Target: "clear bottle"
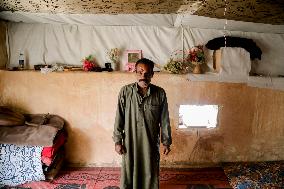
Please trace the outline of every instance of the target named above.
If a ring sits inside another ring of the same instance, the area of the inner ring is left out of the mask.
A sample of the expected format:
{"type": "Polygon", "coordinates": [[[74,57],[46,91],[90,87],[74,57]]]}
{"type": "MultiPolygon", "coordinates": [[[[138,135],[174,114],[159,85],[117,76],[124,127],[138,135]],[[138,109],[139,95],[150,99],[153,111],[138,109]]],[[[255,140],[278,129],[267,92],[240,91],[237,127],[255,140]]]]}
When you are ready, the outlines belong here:
{"type": "Polygon", "coordinates": [[[19,67],[20,69],[24,69],[25,64],[24,55],[23,53],[20,53],[19,60],[19,67]]]}

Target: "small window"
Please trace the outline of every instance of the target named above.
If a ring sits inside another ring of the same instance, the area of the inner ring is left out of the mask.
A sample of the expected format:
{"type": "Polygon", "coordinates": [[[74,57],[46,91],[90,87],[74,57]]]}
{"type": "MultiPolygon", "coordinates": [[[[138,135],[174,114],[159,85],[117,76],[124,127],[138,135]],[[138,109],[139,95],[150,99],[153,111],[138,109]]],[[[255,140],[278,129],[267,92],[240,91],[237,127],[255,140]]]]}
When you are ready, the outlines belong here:
{"type": "Polygon", "coordinates": [[[215,128],[217,124],[218,106],[219,105],[180,105],[179,112],[179,128],[192,128],[190,127],[197,128],[203,127],[210,128],[215,128]]]}

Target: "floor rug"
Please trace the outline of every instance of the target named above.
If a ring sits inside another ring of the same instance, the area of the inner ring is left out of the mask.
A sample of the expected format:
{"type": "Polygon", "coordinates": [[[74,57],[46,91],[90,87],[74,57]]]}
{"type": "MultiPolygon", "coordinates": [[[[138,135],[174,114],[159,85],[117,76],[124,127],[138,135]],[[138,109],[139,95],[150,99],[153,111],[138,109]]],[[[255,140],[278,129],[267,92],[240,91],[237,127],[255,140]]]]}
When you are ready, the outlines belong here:
{"type": "MultiPolygon", "coordinates": [[[[25,188],[40,189],[118,189],[120,176],[120,172],[119,168],[66,168],[61,170],[57,177],[51,181],[43,181],[27,183],[19,187],[25,188]]],[[[160,175],[160,189],[215,189],[220,188],[224,189],[230,187],[228,183],[227,178],[221,168],[193,169],[172,169],[162,168],[160,175]]]]}

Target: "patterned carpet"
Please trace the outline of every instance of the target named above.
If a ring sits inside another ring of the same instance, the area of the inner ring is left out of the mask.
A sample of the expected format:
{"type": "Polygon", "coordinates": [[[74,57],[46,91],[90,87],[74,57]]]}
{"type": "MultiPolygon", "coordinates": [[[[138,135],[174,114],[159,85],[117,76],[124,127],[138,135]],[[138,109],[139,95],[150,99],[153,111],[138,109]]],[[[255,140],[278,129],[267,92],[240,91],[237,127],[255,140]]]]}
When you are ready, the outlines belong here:
{"type": "MultiPolygon", "coordinates": [[[[32,182],[20,186],[21,188],[40,189],[118,189],[119,184],[120,172],[119,168],[66,168],[61,170],[57,177],[51,181],[32,182]]],[[[221,189],[230,188],[227,178],[221,168],[192,169],[170,169],[162,168],[160,176],[161,189],[215,189],[219,188],[221,189]]]]}

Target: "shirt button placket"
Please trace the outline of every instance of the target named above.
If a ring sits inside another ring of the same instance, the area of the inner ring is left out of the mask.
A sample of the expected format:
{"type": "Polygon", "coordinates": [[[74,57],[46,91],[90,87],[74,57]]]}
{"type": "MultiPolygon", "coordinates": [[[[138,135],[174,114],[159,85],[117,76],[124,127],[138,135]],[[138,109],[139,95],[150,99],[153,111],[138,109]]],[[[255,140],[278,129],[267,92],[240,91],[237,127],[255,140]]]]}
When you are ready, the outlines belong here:
{"type": "Polygon", "coordinates": [[[143,127],[145,123],[144,122],[144,99],[141,98],[140,100],[141,100],[139,104],[139,123],[141,124],[138,124],[142,127],[143,127]]]}

